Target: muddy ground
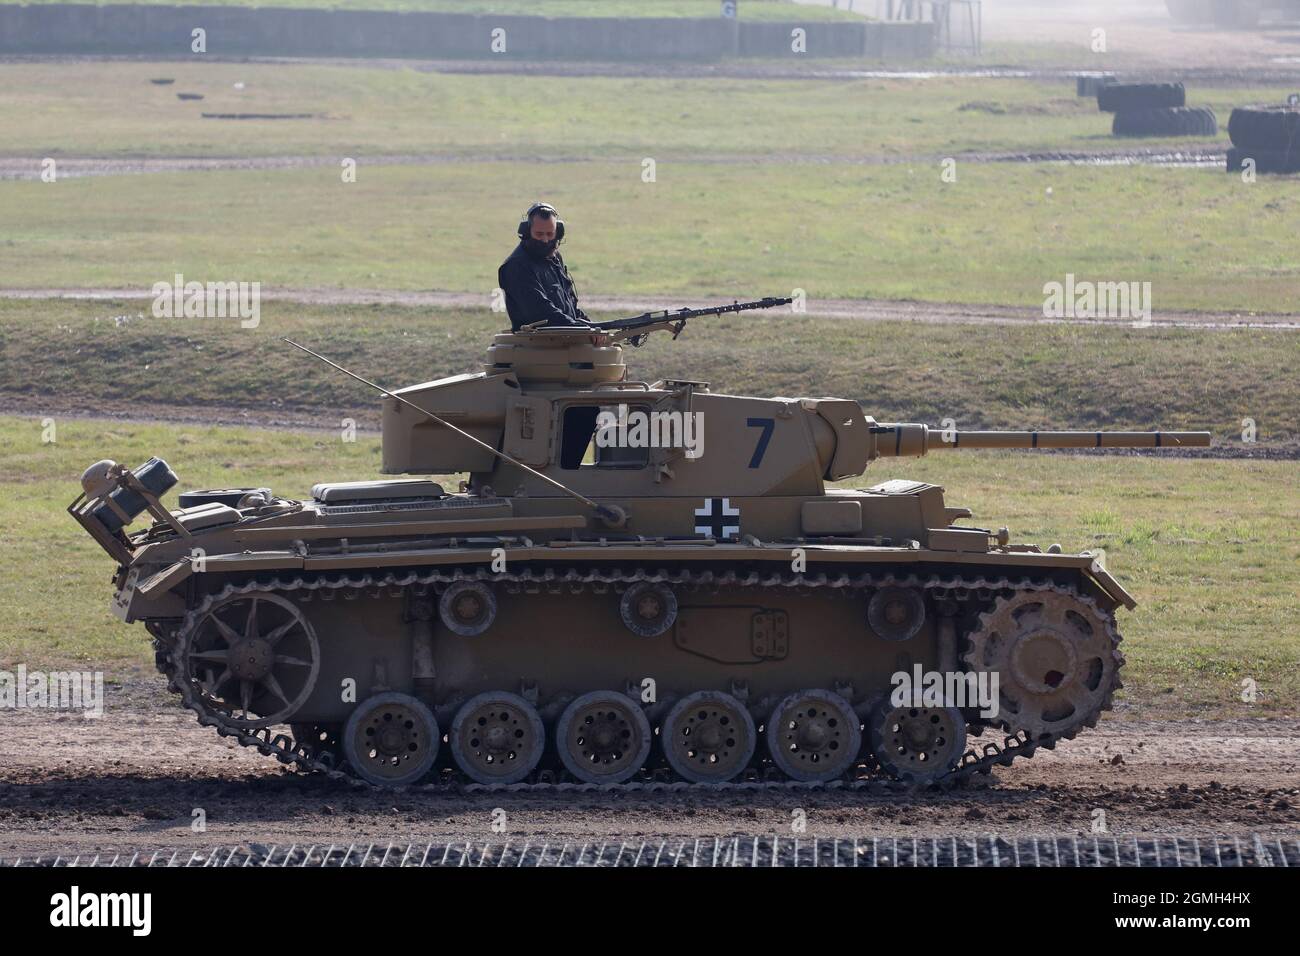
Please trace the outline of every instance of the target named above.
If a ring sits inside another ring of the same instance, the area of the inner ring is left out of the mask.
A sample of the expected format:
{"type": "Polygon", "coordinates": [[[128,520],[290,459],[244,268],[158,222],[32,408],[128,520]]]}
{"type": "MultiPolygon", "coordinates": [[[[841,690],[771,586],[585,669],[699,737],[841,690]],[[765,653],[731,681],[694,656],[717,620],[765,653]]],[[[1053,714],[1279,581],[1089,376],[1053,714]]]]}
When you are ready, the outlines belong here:
{"type": "Polygon", "coordinates": [[[1294,836],[1300,829],[1300,719],[1158,722],[1115,713],[1089,733],[952,793],[903,796],[792,792],[626,794],[612,797],[567,793],[472,795],[422,792],[380,793],[287,772],[277,763],[200,727],[151,681],[133,681],[110,693],[103,718],[87,719],[78,714],[19,710],[0,711],[0,857],[129,852],[251,843],[270,845],[414,842],[447,839],[582,841],[607,838],[709,837],[761,833],[789,835],[794,811],[806,812],[806,837],[1091,834],[1095,810],[1103,810],[1111,834],[1294,836]],[[206,833],[190,829],[195,808],[206,812],[206,833]],[[506,813],[505,833],[493,832],[493,810],[499,807],[506,813]]]}

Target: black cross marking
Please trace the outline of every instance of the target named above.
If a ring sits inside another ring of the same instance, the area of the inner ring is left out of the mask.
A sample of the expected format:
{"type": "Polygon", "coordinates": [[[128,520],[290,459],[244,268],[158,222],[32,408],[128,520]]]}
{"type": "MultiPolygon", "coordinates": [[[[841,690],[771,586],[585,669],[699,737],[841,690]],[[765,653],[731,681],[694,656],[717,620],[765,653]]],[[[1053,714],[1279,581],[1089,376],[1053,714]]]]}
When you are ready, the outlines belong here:
{"type": "Polygon", "coordinates": [[[738,538],[740,529],[740,507],[732,507],[728,498],[707,498],[702,507],[695,509],[694,514],[696,519],[695,534],[710,535],[716,539],[723,540],[738,538]]]}

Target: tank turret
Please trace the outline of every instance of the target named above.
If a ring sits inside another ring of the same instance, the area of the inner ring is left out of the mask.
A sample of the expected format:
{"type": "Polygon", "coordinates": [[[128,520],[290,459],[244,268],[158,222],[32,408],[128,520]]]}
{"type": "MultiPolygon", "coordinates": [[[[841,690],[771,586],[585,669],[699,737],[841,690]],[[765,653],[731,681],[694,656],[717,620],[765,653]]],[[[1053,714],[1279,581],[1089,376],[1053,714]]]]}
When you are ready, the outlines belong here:
{"type": "Polygon", "coordinates": [[[712,393],[708,383],[676,380],[628,381],[620,331],[564,329],[499,334],[489,349],[483,373],[457,376],[400,390],[385,400],[383,422],[384,470],[389,473],[471,472],[471,487],[482,484],[543,496],[563,493],[538,481],[542,475],[590,496],[692,495],[763,496],[822,495],[825,483],[860,476],[876,457],[918,457],[937,449],[1183,448],[1209,445],[1208,432],[957,431],[915,423],[876,423],[856,401],[832,398],[756,398],[712,393]],[[423,413],[432,413],[510,456],[506,461],[423,413]]]}

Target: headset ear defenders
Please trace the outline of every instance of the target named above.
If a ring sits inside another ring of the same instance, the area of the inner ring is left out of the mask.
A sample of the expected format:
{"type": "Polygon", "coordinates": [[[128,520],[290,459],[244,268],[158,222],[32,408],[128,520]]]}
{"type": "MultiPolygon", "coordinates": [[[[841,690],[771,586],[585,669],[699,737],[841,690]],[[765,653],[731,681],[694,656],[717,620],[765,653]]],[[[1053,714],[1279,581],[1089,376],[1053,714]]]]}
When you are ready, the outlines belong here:
{"type": "Polygon", "coordinates": [[[531,220],[538,212],[545,211],[549,212],[551,216],[555,218],[556,234],[557,243],[563,240],[565,231],[565,224],[559,217],[556,209],[548,203],[536,202],[529,207],[524,218],[518,223],[517,234],[521,240],[529,237],[530,233],[531,220]]]}

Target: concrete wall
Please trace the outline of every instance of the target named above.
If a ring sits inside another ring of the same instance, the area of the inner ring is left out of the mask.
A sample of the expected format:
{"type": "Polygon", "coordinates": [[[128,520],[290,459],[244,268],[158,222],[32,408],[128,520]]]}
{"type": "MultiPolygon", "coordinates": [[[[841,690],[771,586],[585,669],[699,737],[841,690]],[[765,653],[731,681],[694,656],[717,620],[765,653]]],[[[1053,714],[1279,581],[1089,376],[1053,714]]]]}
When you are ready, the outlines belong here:
{"type": "Polygon", "coordinates": [[[705,60],[731,56],[918,58],[935,53],[933,24],[846,22],[772,23],[706,19],[543,18],[539,17],[235,7],[114,5],[102,6],[80,4],[23,6],[0,4],[0,54],[137,54],[189,56],[193,28],[203,27],[209,56],[348,56],[456,59],[502,57],[596,60],[705,60]],[[806,30],[806,54],[791,52],[791,31],[799,25],[806,30]],[[506,53],[491,52],[492,30],[505,29],[506,53]]]}
{"type": "Polygon", "coordinates": [[[806,24],[771,22],[742,22],[739,38],[738,54],[742,56],[787,57],[807,56],[818,57],[863,57],[865,48],[867,23],[839,23],[814,21],[806,24]],[[793,40],[792,31],[797,27],[804,30],[804,53],[795,53],[792,49],[793,40]]]}

